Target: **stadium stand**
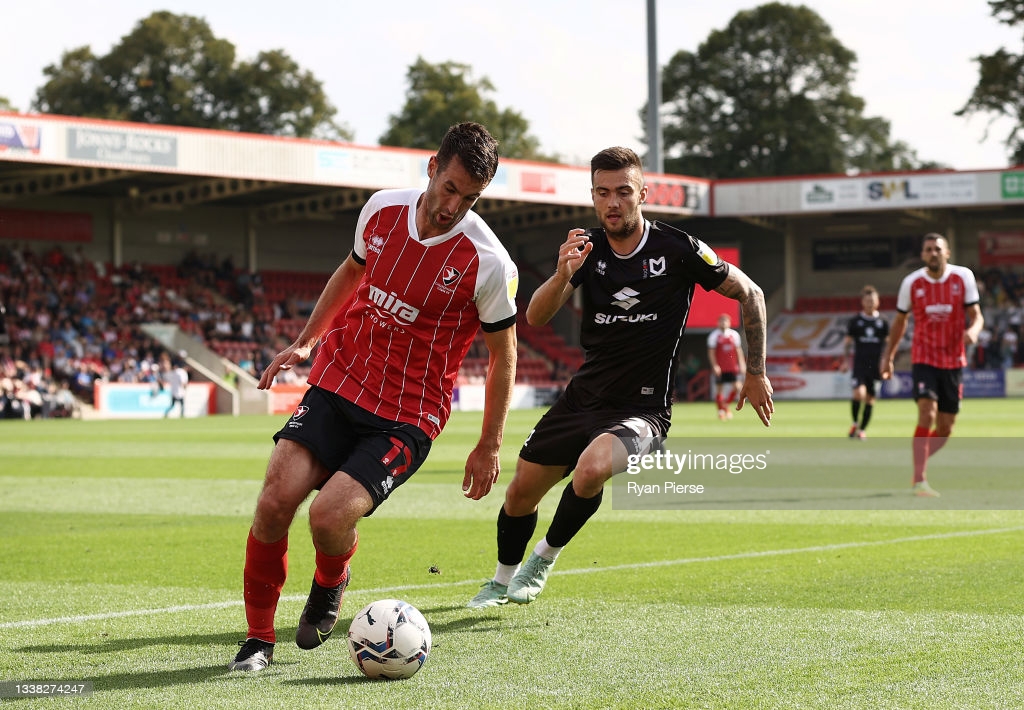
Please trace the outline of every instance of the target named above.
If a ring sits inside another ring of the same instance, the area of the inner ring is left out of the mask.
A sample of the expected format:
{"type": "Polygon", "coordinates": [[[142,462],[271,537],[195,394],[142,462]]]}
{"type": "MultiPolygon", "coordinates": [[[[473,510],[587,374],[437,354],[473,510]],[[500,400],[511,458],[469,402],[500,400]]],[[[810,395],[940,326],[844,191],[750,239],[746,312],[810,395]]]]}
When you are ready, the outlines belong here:
{"type": "MultiPolygon", "coordinates": [[[[274,355],[296,338],[330,274],[268,270],[249,275],[212,256],[188,252],[179,264],[128,264],[116,269],[108,263],[93,263],[55,247],[41,253],[0,243],[0,417],[72,416],[92,399],[93,382],[154,382],[163,348],[138,328],[145,322],[173,323],[220,355],[257,377],[274,355]]],[[[1024,296],[1024,276],[1012,270],[991,268],[979,275],[987,324],[980,343],[969,351],[971,368],[1007,368],[1024,366],[1024,338],[1020,338],[1024,296]]],[[[562,387],[583,362],[583,352],[569,343],[550,325],[535,327],[526,323],[523,306],[517,321],[520,344],[516,383],[562,387]]],[[[860,307],[858,296],[800,296],[789,313],[852,314],[860,307]]],[[[826,371],[842,369],[841,356],[773,355],[769,352],[769,365],[776,371],[826,371]]],[[[474,342],[459,374],[459,384],[482,383],[486,377],[487,351],[481,334],[474,342]]],[[[706,387],[705,372],[690,367],[679,387],[682,398],[699,398],[706,387]]],[[[882,311],[895,310],[896,295],[882,296],[882,311]]],[[[306,372],[298,368],[291,378],[301,382],[306,372]]]]}

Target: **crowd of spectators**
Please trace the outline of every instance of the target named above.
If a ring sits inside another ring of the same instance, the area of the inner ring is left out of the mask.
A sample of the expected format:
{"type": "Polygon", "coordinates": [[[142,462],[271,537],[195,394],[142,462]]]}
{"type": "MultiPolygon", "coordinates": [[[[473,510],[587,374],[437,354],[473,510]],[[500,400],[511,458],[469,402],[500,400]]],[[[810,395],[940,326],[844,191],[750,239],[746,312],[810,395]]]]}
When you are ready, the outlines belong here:
{"type": "Polygon", "coordinates": [[[91,402],[95,381],[149,381],[154,377],[157,358],[162,349],[150,339],[141,338],[135,326],[140,315],[121,294],[101,296],[101,284],[110,285],[113,280],[82,257],[80,249],[69,255],[56,247],[42,253],[0,244],[0,303],[3,307],[0,352],[3,415],[7,417],[70,416],[76,412],[75,401],[91,402]]]}
{"type": "MultiPolygon", "coordinates": [[[[160,344],[144,334],[139,325],[151,322],[173,323],[256,376],[293,337],[281,324],[300,322],[307,309],[291,294],[279,302],[268,302],[260,275],[241,274],[229,259],[218,260],[213,256],[189,252],[177,266],[145,266],[135,263],[117,269],[85,259],[80,248],[69,254],[57,246],[41,252],[0,242],[0,418],[76,416],[80,402],[91,403],[96,382],[158,383],[160,358],[168,355],[160,344]]],[[[1020,329],[1024,307],[1024,274],[1013,269],[990,269],[979,274],[986,325],[978,345],[969,350],[971,368],[1006,368],[1024,365],[1024,338],[1020,329]]],[[[302,370],[287,373],[292,380],[299,381],[305,376],[302,370]]],[[[474,343],[475,354],[485,361],[482,343],[474,343]]]]}
{"type": "Polygon", "coordinates": [[[969,365],[976,369],[1007,369],[1024,366],[1024,333],[1021,328],[1024,312],[1024,271],[1007,267],[1000,268],[990,267],[978,275],[982,309],[985,319],[985,326],[980,335],[978,344],[969,351],[969,365]]]}
{"type": "Polygon", "coordinates": [[[252,345],[238,361],[253,374],[260,372],[282,346],[273,322],[288,310],[288,303],[265,308],[253,308],[260,294],[249,286],[245,300],[234,301],[240,281],[229,262],[214,266],[191,254],[180,263],[170,281],[162,271],[133,264],[116,269],[86,260],[79,249],[70,254],[56,246],[43,252],[0,243],[0,419],[76,415],[78,402],[92,403],[96,382],[158,383],[160,357],[169,353],[138,327],[147,322],[175,323],[192,335],[211,344],[224,340],[252,345]]]}

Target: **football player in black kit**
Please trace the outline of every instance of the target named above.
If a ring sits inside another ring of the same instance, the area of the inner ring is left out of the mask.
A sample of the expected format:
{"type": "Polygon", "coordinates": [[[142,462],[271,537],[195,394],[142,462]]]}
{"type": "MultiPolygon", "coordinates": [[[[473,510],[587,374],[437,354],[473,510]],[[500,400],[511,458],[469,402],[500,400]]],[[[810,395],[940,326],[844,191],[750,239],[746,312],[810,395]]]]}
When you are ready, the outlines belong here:
{"type": "Polygon", "coordinates": [[[864,287],[861,292],[862,311],[850,320],[844,343],[844,353],[849,358],[851,347],[853,352],[851,412],[853,422],[848,434],[849,438],[866,439],[865,431],[871,418],[880,379],[880,363],[889,332],[889,324],[878,311],[879,297],[877,290],[871,285],[864,287]],[[861,416],[861,404],[864,412],[861,416]]]}
{"type": "Polygon", "coordinates": [[[472,608],[493,607],[510,601],[526,605],[539,595],[558,554],[599,507],[605,482],[625,468],[627,454],[647,454],[657,447],[670,426],[671,396],[680,345],[695,285],[740,301],[748,349],[746,374],[736,410],[747,400],[766,427],[773,413],[772,388],[765,372],[766,344],[765,300],[762,290],[738,268],[723,262],[707,244],[672,226],[645,220],[640,207],[647,195],[641,161],[634,151],[616,146],[599,152],[591,161],[592,199],[601,229],[572,229],[559,249],[556,272],[534,292],[525,314],[530,325],[545,325],[577,289],[582,297],[581,341],[586,359],[560,398],[537,424],[524,443],[497,522],[498,563],[495,575],[467,605],[472,608]],[[537,523],[539,502],[554,485],[572,473],[548,530],[525,564],[521,564],[537,523]]]}

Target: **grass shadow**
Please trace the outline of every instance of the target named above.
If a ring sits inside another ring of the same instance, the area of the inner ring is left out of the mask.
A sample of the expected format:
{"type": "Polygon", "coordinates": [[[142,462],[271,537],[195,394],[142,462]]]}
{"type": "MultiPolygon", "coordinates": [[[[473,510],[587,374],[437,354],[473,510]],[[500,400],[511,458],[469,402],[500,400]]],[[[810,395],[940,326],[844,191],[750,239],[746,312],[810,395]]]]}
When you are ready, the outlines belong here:
{"type": "Polygon", "coordinates": [[[244,640],[244,630],[211,634],[171,635],[137,638],[113,637],[102,634],[94,642],[78,643],[31,644],[13,648],[15,652],[32,653],[58,653],[107,654],[113,652],[131,651],[158,646],[193,646],[222,645],[229,649],[235,647],[239,641],[244,640]]]}

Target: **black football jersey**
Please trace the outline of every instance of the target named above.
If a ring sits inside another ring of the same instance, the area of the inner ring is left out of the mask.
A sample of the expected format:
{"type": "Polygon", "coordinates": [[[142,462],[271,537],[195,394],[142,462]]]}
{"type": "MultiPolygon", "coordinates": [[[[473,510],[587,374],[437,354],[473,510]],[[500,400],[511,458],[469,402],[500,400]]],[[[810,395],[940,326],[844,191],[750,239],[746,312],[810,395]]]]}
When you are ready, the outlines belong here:
{"type": "Polygon", "coordinates": [[[855,345],[854,356],[854,365],[877,366],[881,357],[883,345],[889,333],[889,323],[881,316],[874,317],[860,313],[849,321],[847,333],[853,340],[855,345]]]}
{"type": "Polygon", "coordinates": [[[571,280],[582,298],[581,344],[585,352],[585,361],[570,383],[571,394],[595,408],[667,410],[670,405],[680,345],[696,283],[709,292],[719,286],[728,275],[729,267],[710,247],[680,229],[656,221],[647,223],[642,241],[630,255],[622,256],[613,251],[604,230],[589,230],[594,248],[571,280]]]}

